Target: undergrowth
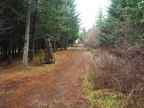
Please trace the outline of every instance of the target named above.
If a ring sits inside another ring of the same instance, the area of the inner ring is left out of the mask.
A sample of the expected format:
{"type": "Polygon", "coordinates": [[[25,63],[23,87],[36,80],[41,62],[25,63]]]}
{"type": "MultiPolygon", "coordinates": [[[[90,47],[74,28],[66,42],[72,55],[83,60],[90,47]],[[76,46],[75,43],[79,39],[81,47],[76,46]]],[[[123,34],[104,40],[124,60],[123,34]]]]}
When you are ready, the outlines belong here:
{"type": "Polygon", "coordinates": [[[144,108],[144,102],[143,104],[144,98],[144,56],[142,50],[139,52],[134,50],[130,52],[130,50],[125,49],[116,51],[113,53],[107,50],[100,49],[96,49],[96,51],[93,51],[94,54],[91,66],[91,70],[90,74],[84,77],[84,83],[86,86],[86,90],[85,90],[88,95],[87,98],[90,103],[92,108],[140,108],[144,108]],[[121,52],[123,50],[124,54],[121,52]],[[122,54],[121,56],[119,55],[122,54]]]}
{"type": "Polygon", "coordinates": [[[93,88],[94,84],[91,82],[91,78],[92,79],[90,75],[85,75],[84,78],[85,91],[87,95],[87,99],[90,105],[90,108],[124,108],[123,101],[120,97],[121,97],[121,94],[115,91],[113,91],[110,89],[106,89],[94,90],[93,88]]]}
{"type": "Polygon", "coordinates": [[[39,53],[38,60],[37,60],[39,64],[42,64],[45,58],[45,53],[43,49],[40,49],[39,53]]]}

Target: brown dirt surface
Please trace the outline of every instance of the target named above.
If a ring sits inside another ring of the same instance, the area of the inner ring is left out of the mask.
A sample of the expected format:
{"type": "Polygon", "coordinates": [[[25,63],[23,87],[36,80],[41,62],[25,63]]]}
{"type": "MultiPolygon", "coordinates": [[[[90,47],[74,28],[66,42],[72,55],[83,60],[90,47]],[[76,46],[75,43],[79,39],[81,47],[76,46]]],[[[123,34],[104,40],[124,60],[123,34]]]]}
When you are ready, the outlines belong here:
{"type": "Polygon", "coordinates": [[[81,46],[79,47],[72,47],[70,48],[66,51],[56,52],[55,55],[56,63],[54,64],[48,64],[38,65],[37,61],[37,57],[35,57],[34,61],[29,63],[29,67],[25,68],[21,68],[21,59],[16,59],[12,65],[6,65],[0,68],[0,108],[88,108],[88,104],[86,100],[86,97],[83,85],[83,75],[84,75],[88,72],[90,68],[89,63],[90,65],[91,53],[81,46]]]}

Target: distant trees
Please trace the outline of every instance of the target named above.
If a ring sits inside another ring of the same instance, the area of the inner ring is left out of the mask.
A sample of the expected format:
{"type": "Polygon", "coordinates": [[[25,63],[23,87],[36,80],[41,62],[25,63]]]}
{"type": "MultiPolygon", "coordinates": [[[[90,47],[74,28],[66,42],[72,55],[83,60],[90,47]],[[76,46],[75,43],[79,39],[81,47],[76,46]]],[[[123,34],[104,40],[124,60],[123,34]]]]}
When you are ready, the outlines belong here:
{"type": "Polygon", "coordinates": [[[75,12],[76,5],[74,4],[74,0],[5,0],[1,0],[0,7],[0,58],[6,59],[7,58],[8,59],[8,63],[12,63],[12,58],[15,56],[22,56],[23,54],[23,61],[22,65],[27,67],[28,56],[30,60],[33,60],[33,56],[36,51],[36,49],[44,49],[45,47],[45,37],[50,36],[54,50],[56,51],[58,47],[62,49],[67,49],[68,45],[73,43],[78,37],[79,27],[79,14],[75,12]]]}
{"type": "Polygon", "coordinates": [[[100,35],[100,39],[99,39],[102,44],[106,46],[119,45],[133,45],[138,44],[142,45],[143,44],[144,34],[144,2],[143,4],[142,0],[111,0],[111,3],[108,9],[108,13],[107,17],[103,19],[104,20],[98,22],[98,26],[101,32],[100,35]]]}

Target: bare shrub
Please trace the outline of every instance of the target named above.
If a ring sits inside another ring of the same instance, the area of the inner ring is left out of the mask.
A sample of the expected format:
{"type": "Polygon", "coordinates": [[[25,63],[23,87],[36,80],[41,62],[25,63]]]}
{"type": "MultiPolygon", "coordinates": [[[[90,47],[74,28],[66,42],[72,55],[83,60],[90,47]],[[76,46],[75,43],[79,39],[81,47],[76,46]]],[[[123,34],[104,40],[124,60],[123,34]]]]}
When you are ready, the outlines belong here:
{"type": "Polygon", "coordinates": [[[98,43],[99,45],[99,40],[98,42],[99,37],[98,33],[100,32],[98,28],[97,27],[93,27],[95,28],[92,28],[84,35],[82,39],[85,45],[93,48],[97,46],[98,43]]]}
{"type": "Polygon", "coordinates": [[[144,107],[143,104],[139,104],[141,103],[136,100],[141,100],[141,102],[144,98],[144,60],[143,51],[138,49],[138,51],[141,53],[136,54],[138,53],[134,49],[128,51],[123,49],[123,50],[112,50],[116,52],[114,53],[109,53],[109,51],[104,50],[100,49],[96,49],[96,53],[95,51],[94,54],[91,71],[92,81],[94,84],[94,89],[104,89],[108,88],[113,89],[121,93],[125,96],[125,101],[127,105],[128,106],[132,108],[134,105],[134,108],[142,108],[144,107]],[[121,56],[115,56],[118,54],[122,54],[123,55],[121,56]],[[132,57],[130,59],[126,58],[128,57],[132,57]],[[123,54],[124,52],[125,54],[124,56],[123,54]]]}

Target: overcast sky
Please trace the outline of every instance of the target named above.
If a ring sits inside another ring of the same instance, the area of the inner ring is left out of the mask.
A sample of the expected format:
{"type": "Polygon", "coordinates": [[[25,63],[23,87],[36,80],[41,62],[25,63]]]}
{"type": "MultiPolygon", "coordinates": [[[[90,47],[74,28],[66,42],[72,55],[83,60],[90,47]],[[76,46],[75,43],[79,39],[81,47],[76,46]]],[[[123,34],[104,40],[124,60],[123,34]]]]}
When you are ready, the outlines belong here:
{"type": "Polygon", "coordinates": [[[106,11],[106,7],[107,7],[109,3],[108,0],[75,0],[77,4],[77,10],[80,14],[81,13],[80,17],[82,21],[82,25],[81,26],[86,28],[86,30],[87,30],[92,27],[95,22],[96,16],[98,13],[100,7],[102,7],[104,11],[106,11]]]}

